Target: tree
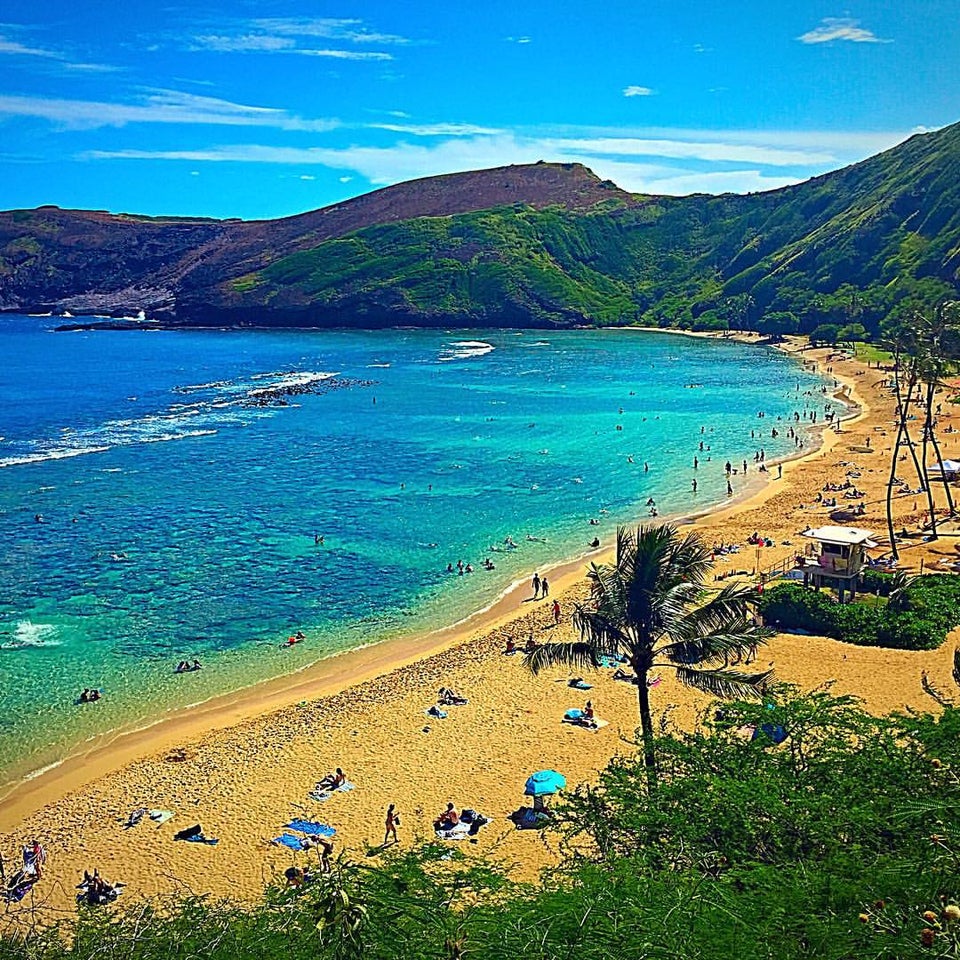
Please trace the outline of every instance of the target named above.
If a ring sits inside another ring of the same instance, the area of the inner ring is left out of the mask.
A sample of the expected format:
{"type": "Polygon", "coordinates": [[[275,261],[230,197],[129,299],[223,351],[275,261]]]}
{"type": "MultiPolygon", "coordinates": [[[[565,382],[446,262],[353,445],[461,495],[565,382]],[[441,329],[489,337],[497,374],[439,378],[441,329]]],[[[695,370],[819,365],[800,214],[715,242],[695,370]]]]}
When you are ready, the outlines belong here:
{"type": "Polygon", "coordinates": [[[837,335],[837,340],[845,342],[864,342],[870,337],[862,323],[857,322],[848,324],[840,328],[837,335]]]}
{"type": "Polygon", "coordinates": [[[799,325],[799,318],[793,313],[789,311],[775,311],[766,314],[760,321],[758,325],[760,332],[769,335],[775,340],[779,340],[785,335],[798,333],[799,325]]]}
{"type": "Polygon", "coordinates": [[[599,666],[603,656],[625,656],[636,676],[645,765],[651,790],[656,784],[654,737],[647,678],[652,668],[673,668],[682,683],[718,697],[742,698],[761,696],[773,672],[748,673],[728,668],[729,659],[747,657],[774,632],[759,625],[750,615],[757,595],[750,587],[729,586],[711,594],[704,586],[712,566],[712,552],[697,534],[682,535],[671,524],[638,528],[635,534],[619,527],[614,564],[590,565],[590,603],[575,606],[573,622],[580,634],[580,641],[543,644],[525,657],[525,664],[535,673],[550,665],[561,664],[574,667],[599,666]]]}
{"type": "Polygon", "coordinates": [[[819,324],[809,335],[810,343],[832,345],[837,342],[840,328],[837,324],[819,324]]]}

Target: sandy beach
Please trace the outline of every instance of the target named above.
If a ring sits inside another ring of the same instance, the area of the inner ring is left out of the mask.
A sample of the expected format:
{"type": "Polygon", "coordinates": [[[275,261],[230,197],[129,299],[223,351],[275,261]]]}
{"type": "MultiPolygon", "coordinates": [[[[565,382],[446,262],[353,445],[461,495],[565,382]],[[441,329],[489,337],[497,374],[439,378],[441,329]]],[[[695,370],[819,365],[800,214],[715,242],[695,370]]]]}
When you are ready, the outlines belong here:
{"type": "MultiPolygon", "coordinates": [[[[336,829],[335,846],[358,858],[378,854],[386,805],[394,802],[401,813],[400,843],[432,835],[431,822],[450,800],[491,818],[473,843],[461,842],[460,849],[510,863],[516,876],[532,880],[557,854],[536,832],[516,831],[506,816],[521,804],[524,779],[536,769],[561,770],[570,785],[593,779],[614,755],[635,753],[636,691],[604,670],[583,675],[593,688],[586,694],[568,687],[569,672],[552,671],[533,678],[519,657],[503,656],[505,640],[571,638],[570,605],[586,594],[585,558],[551,569],[551,598],[534,602],[528,580],[513,587],[494,606],[450,629],[333,658],[305,671],[203,705],[143,731],[92,746],[90,751],[31,781],[0,802],[0,850],[7,858],[34,836],[46,846],[49,858],[43,881],[18,909],[52,919],[74,913],[75,886],[85,868],[126,884],[123,901],[178,890],[252,900],[275,874],[306,856],[268,843],[292,816],[322,821],[336,829]],[[339,765],[356,788],[321,803],[308,797],[317,780],[339,765]],[[560,723],[564,710],[582,706],[587,695],[608,725],[594,732],[560,723]],[[443,685],[469,699],[439,720],[425,715],[443,685]],[[147,820],[125,830],[129,812],[141,807],[170,810],[174,817],[159,827],[147,820]],[[173,841],[174,832],[198,822],[217,846],[173,841]],[[550,603],[560,599],[561,621],[555,625],[550,603]]],[[[886,375],[855,361],[831,359],[827,350],[809,350],[803,358],[821,364],[861,409],[837,431],[826,429],[816,450],[752,481],[737,500],[691,522],[709,543],[741,543],[740,553],[717,558],[716,574],[769,567],[797,553],[800,530],[833,521],[814,498],[827,481],[842,481],[855,462],[868,513],[855,522],[885,540],[884,500],[892,435],[893,402],[881,385],[886,375]],[[754,530],[777,542],[759,552],[744,543],[754,530]]],[[[934,684],[948,691],[956,631],[939,650],[921,653],[852,646],[821,638],[781,635],[760,651],[758,666],[806,689],[830,683],[834,692],[856,694],[872,712],[937,708],[919,685],[924,670],[934,684]]],[[[690,728],[709,700],[679,685],[666,669],[653,692],[654,709],[680,728],[690,728]]],[[[930,544],[905,547],[903,567],[932,569],[957,557],[952,536],[930,544]]],[[[925,497],[908,495],[896,498],[897,526],[915,527],[924,517],[925,497]]],[[[960,433],[941,435],[944,457],[960,456],[960,433]]],[[[941,419],[941,428],[960,425],[954,414],[941,419]]]]}

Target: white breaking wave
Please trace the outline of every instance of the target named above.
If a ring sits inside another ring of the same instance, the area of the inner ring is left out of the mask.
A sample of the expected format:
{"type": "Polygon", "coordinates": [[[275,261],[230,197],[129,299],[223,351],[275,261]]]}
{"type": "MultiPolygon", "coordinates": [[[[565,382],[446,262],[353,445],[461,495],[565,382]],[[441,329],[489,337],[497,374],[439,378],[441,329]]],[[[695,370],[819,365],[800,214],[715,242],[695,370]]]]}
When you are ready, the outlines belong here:
{"type": "Polygon", "coordinates": [[[0,468],[18,466],[105,452],[115,447],[214,436],[222,425],[245,425],[250,419],[272,415],[269,406],[265,406],[257,399],[275,391],[294,390],[316,384],[337,376],[336,372],[287,370],[259,373],[230,380],[218,380],[172,388],[176,394],[211,393],[211,397],[192,397],[189,403],[173,403],[165,411],[136,418],[125,418],[108,421],[96,427],[81,429],[63,428],[56,440],[33,440],[23,444],[27,449],[0,459],[0,468]]]}
{"type": "Polygon", "coordinates": [[[443,349],[438,358],[440,362],[447,362],[462,359],[470,359],[483,356],[496,349],[493,345],[483,341],[452,341],[443,349]]]}
{"type": "Polygon", "coordinates": [[[13,650],[31,647],[43,647],[58,646],[62,642],[56,639],[56,627],[50,624],[36,624],[28,620],[24,620],[17,623],[13,633],[13,640],[0,644],[0,650],[13,650]]]}

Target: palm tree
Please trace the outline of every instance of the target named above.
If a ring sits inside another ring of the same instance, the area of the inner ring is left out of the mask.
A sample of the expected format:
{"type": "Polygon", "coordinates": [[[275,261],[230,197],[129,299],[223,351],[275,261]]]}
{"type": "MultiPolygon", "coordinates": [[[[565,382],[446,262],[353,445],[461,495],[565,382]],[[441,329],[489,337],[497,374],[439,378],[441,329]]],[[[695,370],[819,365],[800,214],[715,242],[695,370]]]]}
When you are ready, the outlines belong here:
{"type": "Polygon", "coordinates": [[[592,564],[588,576],[591,586],[590,603],[575,607],[573,621],[580,634],[580,641],[543,644],[525,656],[525,665],[534,673],[555,663],[573,667],[600,666],[602,656],[625,656],[635,673],[645,762],[650,789],[656,785],[654,737],[647,678],[652,668],[673,668],[682,683],[721,698],[761,697],[773,671],[753,674],[726,668],[730,656],[747,657],[773,633],[749,616],[757,594],[750,588],[728,586],[711,594],[704,586],[713,561],[712,550],[693,532],[683,536],[670,524],[640,528],[634,533],[619,527],[614,564],[592,564]]]}

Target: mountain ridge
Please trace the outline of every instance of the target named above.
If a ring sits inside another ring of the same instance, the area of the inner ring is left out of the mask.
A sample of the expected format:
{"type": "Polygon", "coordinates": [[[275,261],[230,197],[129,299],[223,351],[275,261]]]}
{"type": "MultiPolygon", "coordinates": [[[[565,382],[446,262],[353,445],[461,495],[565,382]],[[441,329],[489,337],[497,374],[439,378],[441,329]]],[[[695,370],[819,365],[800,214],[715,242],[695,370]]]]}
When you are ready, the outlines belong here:
{"type": "Polygon", "coordinates": [[[430,325],[565,326],[639,322],[707,328],[758,322],[770,312],[792,312],[804,327],[828,319],[879,321],[880,314],[951,295],[960,287],[960,123],[932,133],[916,135],[889,151],[799,184],[764,193],[664,197],[630,194],[579,164],[536,163],[430,177],[391,186],[324,208],[273,221],[160,218],[46,207],[0,213],[0,309],[122,315],[144,311],[169,325],[357,326],[430,325]]]}

